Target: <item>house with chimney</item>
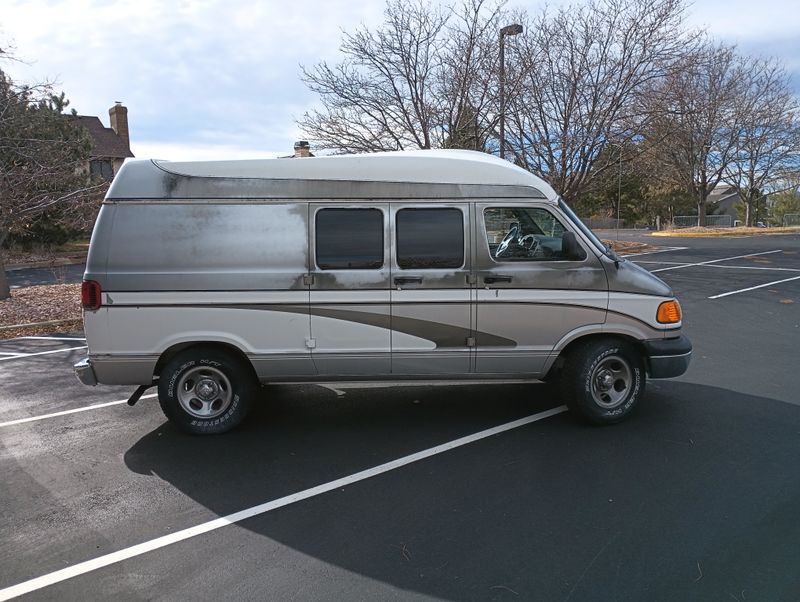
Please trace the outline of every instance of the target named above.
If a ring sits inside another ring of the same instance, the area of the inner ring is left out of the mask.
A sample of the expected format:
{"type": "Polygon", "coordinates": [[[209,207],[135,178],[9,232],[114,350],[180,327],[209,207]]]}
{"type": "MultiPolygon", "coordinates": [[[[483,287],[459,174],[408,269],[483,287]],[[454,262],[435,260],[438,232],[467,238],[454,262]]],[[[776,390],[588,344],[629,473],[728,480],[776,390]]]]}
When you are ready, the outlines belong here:
{"type": "Polygon", "coordinates": [[[316,157],[311,151],[310,143],[305,140],[301,140],[294,143],[294,153],[291,155],[281,156],[278,158],[297,158],[316,157]]]}
{"type": "Polygon", "coordinates": [[[117,102],[109,109],[110,127],[105,127],[99,117],[78,115],[73,118],[90,133],[93,144],[87,172],[92,177],[102,177],[107,180],[111,180],[118,171],[125,159],[134,157],[130,147],[130,140],[128,122],[128,110],[121,102],[117,102]]]}

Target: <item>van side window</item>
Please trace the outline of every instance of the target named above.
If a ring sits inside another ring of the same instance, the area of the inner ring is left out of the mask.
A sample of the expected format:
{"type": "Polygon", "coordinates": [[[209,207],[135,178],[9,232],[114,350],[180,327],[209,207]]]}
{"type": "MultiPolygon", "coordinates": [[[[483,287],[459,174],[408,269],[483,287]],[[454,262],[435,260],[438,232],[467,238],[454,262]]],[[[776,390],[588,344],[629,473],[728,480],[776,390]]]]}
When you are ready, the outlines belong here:
{"type": "Polygon", "coordinates": [[[384,221],[383,212],[377,209],[330,208],[318,211],[315,220],[316,265],[322,270],[344,269],[380,269],[384,262],[384,221]]]}
{"type": "Polygon", "coordinates": [[[464,237],[463,214],[458,208],[409,208],[399,210],[396,215],[397,261],[398,266],[404,269],[426,269],[459,268],[464,264],[464,237]]]}
{"type": "Polygon", "coordinates": [[[543,208],[529,207],[502,207],[484,209],[484,218],[487,242],[492,259],[499,262],[565,260],[562,248],[562,237],[566,229],[552,213],[543,208]]]}

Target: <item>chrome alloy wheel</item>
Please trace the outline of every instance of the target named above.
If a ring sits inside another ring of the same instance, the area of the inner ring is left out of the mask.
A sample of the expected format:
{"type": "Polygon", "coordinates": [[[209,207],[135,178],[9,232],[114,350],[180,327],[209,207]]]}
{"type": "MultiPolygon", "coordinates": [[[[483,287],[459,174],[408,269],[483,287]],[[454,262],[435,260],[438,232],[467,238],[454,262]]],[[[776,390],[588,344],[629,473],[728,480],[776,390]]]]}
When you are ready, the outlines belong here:
{"type": "Polygon", "coordinates": [[[194,417],[205,419],[213,418],[222,414],[229,408],[233,397],[230,381],[222,371],[209,366],[201,366],[191,369],[182,376],[177,386],[178,400],[182,408],[189,414],[194,417]]]}
{"type": "Polygon", "coordinates": [[[625,401],[631,389],[633,382],[633,373],[628,363],[618,356],[611,355],[604,358],[595,368],[591,376],[591,391],[595,402],[604,408],[611,409],[616,407],[625,401]]]}

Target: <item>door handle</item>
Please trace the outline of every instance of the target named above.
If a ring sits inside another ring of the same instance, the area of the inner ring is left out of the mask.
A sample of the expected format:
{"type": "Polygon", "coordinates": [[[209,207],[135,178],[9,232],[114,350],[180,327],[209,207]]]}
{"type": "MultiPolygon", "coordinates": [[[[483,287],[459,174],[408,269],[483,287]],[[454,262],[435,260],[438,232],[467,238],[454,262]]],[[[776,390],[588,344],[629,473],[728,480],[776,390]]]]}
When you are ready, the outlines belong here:
{"type": "Polygon", "coordinates": [[[420,277],[395,277],[394,280],[395,285],[416,284],[421,284],[423,279],[420,277]]]}
{"type": "Polygon", "coordinates": [[[501,282],[505,282],[509,283],[513,281],[513,276],[507,275],[499,275],[495,276],[490,276],[484,277],[484,282],[487,284],[491,284],[501,282]]]}

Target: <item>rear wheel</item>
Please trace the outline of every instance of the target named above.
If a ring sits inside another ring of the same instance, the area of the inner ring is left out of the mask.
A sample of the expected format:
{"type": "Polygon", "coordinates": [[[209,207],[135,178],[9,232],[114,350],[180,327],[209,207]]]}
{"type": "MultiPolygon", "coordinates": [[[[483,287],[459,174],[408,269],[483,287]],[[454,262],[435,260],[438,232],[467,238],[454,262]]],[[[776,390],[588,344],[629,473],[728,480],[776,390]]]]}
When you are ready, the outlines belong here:
{"type": "Polygon", "coordinates": [[[581,418],[596,424],[610,424],[620,422],[633,412],[644,394],[646,377],[642,358],[631,345],[619,340],[610,339],[590,341],[574,349],[565,362],[560,381],[561,395],[571,412],[581,418]]]}
{"type": "Polygon", "coordinates": [[[180,429],[191,434],[218,434],[233,429],[244,419],[260,386],[250,366],[234,355],[223,350],[206,347],[197,347],[179,353],[166,364],[160,374],[158,389],[160,404],[165,415],[180,429]]]}

